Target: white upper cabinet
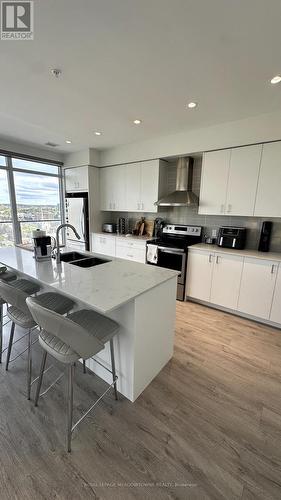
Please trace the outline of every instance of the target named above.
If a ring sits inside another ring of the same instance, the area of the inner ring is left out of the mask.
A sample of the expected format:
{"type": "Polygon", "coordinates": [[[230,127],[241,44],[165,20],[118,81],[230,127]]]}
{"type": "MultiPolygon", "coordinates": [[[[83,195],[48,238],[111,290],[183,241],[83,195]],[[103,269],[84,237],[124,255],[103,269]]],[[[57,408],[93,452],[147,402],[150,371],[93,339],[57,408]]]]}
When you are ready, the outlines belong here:
{"type": "Polygon", "coordinates": [[[216,214],[253,216],[257,189],[261,157],[262,145],[253,146],[230,149],[212,152],[204,154],[201,183],[199,213],[204,214],[216,214]]]}
{"type": "Polygon", "coordinates": [[[74,192],[79,192],[88,191],[89,186],[88,175],[88,169],[88,166],[68,168],[64,169],[65,179],[65,189],[67,193],[74,192]]]}
{"type": "Polygon", "coordinates": [[[140,199],[141,206],[141,210],[145,212],[157,212],[157,207],[154,203],[158,200],[159,188],[159,160],[152,160],[150,161],[142,162],[141,167],[141,201],[140,199]]]}
{"type": "Polygon", "coordinates": [[[223,150],[206,153],[204,154],[202,170],[199,209],[199,214],[225,214],[226,194],[230,161],[231,149],[223,150]]]}
{"type": "Polygon", "coordinates": [[[126,210],[135,212],[141,210],[140,206],[141,200],[140,202],[141,196],[141,163],[135,163],[129,164],[125,166],[126,172],[125,176],[126,188],[126,210]]]}
{"type": "Polygon", "coordinates": [[[260,173],[254,214],[255,216],[272,217],[281,217],[281,198],[280,194],[281,178],[281,142],[264,144],[263,148],[260,173]]]}
{"type": "Polygon", "coordinates": [[[262,149],[262,145],[256,145],[252,146],[232,149],[231,154],[226,201],[225,213],[229,215],[236,215],[253,216],[257,189],[258,180],[262,149]]]}
{"type": "Polygon", "coordinates": [[[120,211],[125,210],[125,197],[126,193],[125,178],[125,166],[121,165],[121,166],[102,168],[100,174],[100,206],[101,210],[120,211]]]}
{"type": "MultiPolygon", "coordinates": [[[[152,161],[139,162],[112,167],[101,168],[100,184],[101,200],[100,206],[102,210],[142,212],[157,212],[157,207],[155,204],[159,197],[160,191],[160,160],[150,160],[152,161]]],[[[161,169],[165,168],[162,164],[161,169]]]]}
{"type": "Polygon", "coordinates": [[[122,165],[112,168],[111,183],[112,201],[113,211],[122,211],[126,209],[126,181],[125,183],[126,177],[126,167],[122,165]]]}
{"type": "Polygon", "coordinates": [[[240,292],[238,304],[238,310],[245,313],[264,319],[269,319],[271,308],[277,272],[278,266],[278,262],[253,258],[245,258],[241,282],[240,292]]]}
{"type": "Polygon", "coordinates": [[[100,206],[101,210],[109,210],[110,208],[111,189],[110,186],[110,168],[101,168],[100,171],[100,206]]]}

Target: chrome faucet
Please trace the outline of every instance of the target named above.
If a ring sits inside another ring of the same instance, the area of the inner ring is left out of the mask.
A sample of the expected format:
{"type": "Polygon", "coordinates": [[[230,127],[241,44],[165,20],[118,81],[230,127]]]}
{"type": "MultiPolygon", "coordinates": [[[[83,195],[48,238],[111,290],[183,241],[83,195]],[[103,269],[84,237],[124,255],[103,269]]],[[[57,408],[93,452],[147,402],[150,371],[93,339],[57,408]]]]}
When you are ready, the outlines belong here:
{"type": "Polygon", "coordinates": [[[59,225],[56,231],[56,245],[57,251],[56,258],[56,262],[59,263],[61,262],[60,254],[59,235],[60,230],[65,227],[69,227],[74,233],[77,238],[77,239],[81,239],[81,238],[76,230],[74,226],[68,223],[64,223],[60,225],[59,225]]]}

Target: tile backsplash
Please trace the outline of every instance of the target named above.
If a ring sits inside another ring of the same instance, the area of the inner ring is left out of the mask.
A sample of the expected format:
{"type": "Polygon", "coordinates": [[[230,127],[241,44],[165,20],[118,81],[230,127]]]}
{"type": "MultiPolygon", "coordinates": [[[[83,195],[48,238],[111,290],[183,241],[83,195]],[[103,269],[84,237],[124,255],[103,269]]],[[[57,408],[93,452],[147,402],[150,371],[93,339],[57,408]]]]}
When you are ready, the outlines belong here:
{"type": "MultiPolygon", "coordinates": [[[[165,221],[176,224],[186,224],[203,226],[203,234],[210,237],[213,230],[225,225],[232,226],[241,226],[247,228],[247,235],[246,248],[253,249],[257,249],[259,241],[261,227],[264,220],[272,220],[273,224],[271,238],[270,251],[281,252],[281,218],[266,218],[214,215],[199,215],[197,206],[194,207],[159,207],[158,213],[149,213],[127,212],[117,213],[119,212],[102,212],[103,218],[103,222],[115,222],[118,217],[126,217],[129,221],[129,229],[133,229],[136,221],[142,216],[149,220],[153,220],[157,217],[162,217],[165,221]]],[[[193,190],[199,197],[201,172],[201,162],[198,158],[197,162],[195,159],[193,178],[193,190]]],[[[175,178],[176,172],[175,165],[171,164],[170,175],[170,182],[169,191],[173,191],[175,184],[175,178]]]]}
{"type": "Polygon", "coordinates": [[[259,241],[261,227],[264,220],[272,220],[273,223],[271,239],[270,250],[274,252],[281,252],[281,218],[265,219],[253,217],[210,216],[198,215],[197,211],[197,207],[193,208],[179,207],[172,207],[167,210],[164,207],[159,209],[158,213],[133,213],[124,212],[120,213],[114,212],[104,212],[105,216],[104,222],[115,222],[118,217],[126,217],[129,221],[129,230],[133,229],[136,221],[143,215],[146,219],[152,220],[157,217],[161,217],[168,222],[176,224],[186,224],[203,226],[203,234],[210,237],[213,230],[225,225],[230,226],[241,226],[247,228],[247,235],[246,248],[253,249],[257,249],[259,241]]]}

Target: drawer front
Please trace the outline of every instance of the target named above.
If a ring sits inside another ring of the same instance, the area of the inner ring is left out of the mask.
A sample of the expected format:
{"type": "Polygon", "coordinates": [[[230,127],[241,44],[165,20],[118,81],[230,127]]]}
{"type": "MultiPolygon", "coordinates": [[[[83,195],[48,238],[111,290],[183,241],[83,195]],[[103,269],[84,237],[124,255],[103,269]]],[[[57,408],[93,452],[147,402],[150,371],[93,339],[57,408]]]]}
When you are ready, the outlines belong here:
{"type": "Polygon", "coordinates": [[[116,246],[119,247],[131,248],[138,249],[142,250],[146,248],[146,241],[144,240],[139,240],[141,241],[135,240],[131,240],[128,238],[124,238],[126,237],[118,238],[117,236],[116,241],[116,246]]]}
{"type": "Polygon", "coordinates": [[[111,237],[101,236],[103,235],[93,235],[92,243],[93,243],[92,247],[92,251],[98,253],[99,253],[110,256],[115,257],[115,238],[111,237]]]}
{"type": "Polygon", "coordinates": [[[145,248],[141,249],[123,246],[118,246],[117,244],[116,249],[116,257],[133,261],[143,263],[145,263],[145,248]]]}

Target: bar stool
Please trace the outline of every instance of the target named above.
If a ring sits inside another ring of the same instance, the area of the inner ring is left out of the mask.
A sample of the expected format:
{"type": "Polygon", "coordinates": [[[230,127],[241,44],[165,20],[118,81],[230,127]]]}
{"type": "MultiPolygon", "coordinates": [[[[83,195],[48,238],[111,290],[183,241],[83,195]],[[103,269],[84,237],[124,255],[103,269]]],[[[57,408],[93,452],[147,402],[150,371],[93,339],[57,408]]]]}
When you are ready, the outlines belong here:
{"type": "MultiPolygon", "coordinates": [[[[3,311],[3,307],[5,303],[5,302],[0,296],[0,365],[2,362],[2,358],[3,338],[3,320],[4,316],[3,311]]],[[[14,273],[10,271],[4,271],[6,272],[0,274],[0,279],[7,282],[13,281],[17,279],[17,275],[14,273]]]]}
{"type": "MultiPolygon", "coordinates": [[[[7,315],[10,321],[11,319],[8,313],[8,304],[1,287],[4,283],[20,290],[21,290],[28,295],[38,292],[40,289],[39,285],[32,281],[24,279],[12,279],[12,276],[16,276],[14,277],[17,278],[17,276],[10,273],[7,280],[3,280],[3,275],[1,275],[0,280],[0,292],[1,302],[3,302],[2,307],[7,302],[7,315]]],[[[2,361],[2,356],[3,352],[10,348],[3,349],[2,344],[3,340],[1,335],[1,363],[2,361]]],[[[14,327],[12,322],[10,337],[14,335],[14,327]]],[[[28,334],[21,337],[22,338],[28,334]]]]}
{"type": "Polygon", "coordinates": [[[71,442],[72,434],[74,430],[112,387],[114,387],[115,399],[118,399],[117,388],[117,378],[115,366],[113,338],[117,333],[119,329],[119,325],[114,321],[93,311],[84,309],[72,313],[65,317],[50,311],[40,305],[38,298],[29,297],[26,301],[34,319],[41,328],[39,335],[39,342],[44,349],[35,400],[35,407],[38,403],[45,367],[47,353],[68,367],[67,399],[68,403],[67,434],[67,451],[71,452],[71,442]],[[74,364],[81,358],[86,360],[103,350],[106,342],[110,342],[111,366],[111,370],[103,365],[102,366],[112,374],[113,381],[106,390],[82,416],[74,425],[72,425],[73,415],[73,392],[74,364]]]}
{"type": "MultiPolygon", "coordinates": [[[[11,283],[0,282],[0,295],[9,305],[7,309],[7,314],[12,322],[11,331],[10,335],[6,363],[6,371],[9,367],[10,359],[12,349],[15,326],[16,325],[28,330],[28,344],[27,348],[15,357],[13,361],[26,351],[28,351],[27,387],[27,399],[30,399],[31,390],[32,362],[32,341],[31,332],[37,325],[32,316],[26,304],[26,299],[41,288],[35,283],[32,291],[27,292],[26,280],[17,280],[11,283]]],[[[46,309],[64,314],[70,311],[74,307],[74,302],[70,299],[58,293],[48,292],[37,296],[38,303],[42,304],[46,309]]]]}

